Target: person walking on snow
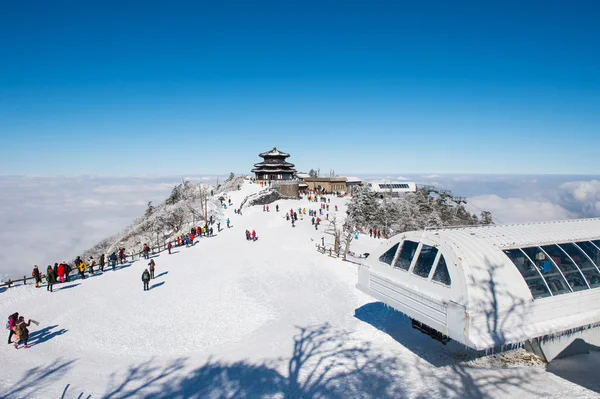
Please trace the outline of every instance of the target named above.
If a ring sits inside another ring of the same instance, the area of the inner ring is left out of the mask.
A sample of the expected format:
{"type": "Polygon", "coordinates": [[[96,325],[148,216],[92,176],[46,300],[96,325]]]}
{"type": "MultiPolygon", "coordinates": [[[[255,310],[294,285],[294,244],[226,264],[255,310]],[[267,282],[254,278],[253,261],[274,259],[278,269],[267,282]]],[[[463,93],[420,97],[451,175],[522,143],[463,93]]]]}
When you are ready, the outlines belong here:
{"type": "Polygon", "coordinates": [[[61,264],[59,264],[57,269],[58,275],[58,281],[61,281],[59,282],[64,283],[65,266],[62,262],[61,264]]]}
{"type": "Polygon", "coordinates": [[[49,265],[47,269],[46,282],[47,280],[47,291],[53,292],[53,285],[55,284],[56,280],[56,278],[53,269],[51,265],[49,265]]]}
{"type": "Polygon", "coordinates": [[[226,223],[227,224],[227,228],[231,227],[230,226],[230,220],[231,219],[227,218],[226,223]]]}
{"type": "Polygon", "coordinates": [[[117,260],[117,256],[115,251],[113,251],[109,258],[111,265],[113,271],[114,271],[116,266],[117,260]]]}
{"type": "Polygon", "coordinates": [[[38,288],[41,282],[42,282],[39,270],[37,265],[35,265],[32,272],[32,277],[34,277],[35,281],[36,288],[38,288]]]}
{"type": "Polygon", "coordinates": [[[65,280],[66,282],[70,282],[70,273],[72,270],[71,266],[66,262],[63,262],[64,266],[65,274],[65,280]]]}
{"type": "Polygon", "coordinates": [[[155,278],[155,263],[154,259],[151,259],[149,263],[148,262],[150,274],[150,278],[153,279],[155,278]]]}
{"type": "Polygon", "coordinates": [[[167,247],[169,255],[170,254],[171,254],[172,245],[170,241],[169,240],[167,247]]]}
{"type": "Polygon", "coordinates": [[[78,256],[79,261],[78,266],[79,273],[82,279],[85,279],[85,270],[86,266],[85,262],[83,262],[78,256]]]}
{"type": "Polygon", "coordinates": [[[22,343],[24,344],[23,348],[31,348],[27,343],[29,335],[29,331],[27,328],[31,323],[31,318],[26,324],[23,316],[20,316],[17,323],[15,327],[15,333],[18,337],[18,341],[14,345],[17,350],[18,346],[22,343]]]}
{"type": "Polygon", "coordinates": [[[8,340],[8,344],[12,344],[12,338],[15,333],[15,331],[14,330],[19,318],[19,314],[20,313],[16,312],[15,313],[11,315],[8,317],[9,335],[8,340]]]}
{"type": "Polygon", "coordinates": [[[252,240],[252,241],[256,241],[257,239],[257,238],[255,230],[253,230],[251,234],[252,240]]]}
{"type": "Polygon", "coordinates": [[[142,275],[142,279],[143,283],[144,291],[149,290],[149,286],[150,274],[148,270],[149,269],[145,269],[142,275]]]}
{"type": "Polygon", "coordinates": [[[104,270],[104,267],[106,262],[105,261],[105,254],[101,254],[99,263],[100,269],[103,273],[104,270]]]}

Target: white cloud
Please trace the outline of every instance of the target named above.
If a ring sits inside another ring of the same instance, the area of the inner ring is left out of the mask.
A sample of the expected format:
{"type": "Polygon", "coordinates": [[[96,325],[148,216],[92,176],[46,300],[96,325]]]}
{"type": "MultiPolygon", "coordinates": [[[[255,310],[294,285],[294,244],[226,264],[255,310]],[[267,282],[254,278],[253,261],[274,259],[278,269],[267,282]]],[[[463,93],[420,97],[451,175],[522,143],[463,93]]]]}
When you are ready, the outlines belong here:
{"type": "Polygon", "coordinates": [[[490,211],[497,223],[517,223],[556,220],[562,220],[572,218],[573,214],[559,205],[551,202],[520,198],[504,198],[497,195],[484,195],[469,198],[467,207],[473,213],[479,214],[483,210],[490,211]]]}
{"type": "Polygon", "coordinates": [[[155,184],[128,184],[110,185],[106,185],[94,187],[92,191],[96,193],[109,194],[137,193],[142,192],[167,192],[173,188],[174,184],[172,183],[159,183],[155,184]]]}
{"type": "Polygon", "coordinates": [[[600,180],[592,180],[590,181],[576,181],[566,182],[560,185],[559,190],[559,201],[567,207],[582,216],[589,217],[596,217],[600,216],[600,180]]]}

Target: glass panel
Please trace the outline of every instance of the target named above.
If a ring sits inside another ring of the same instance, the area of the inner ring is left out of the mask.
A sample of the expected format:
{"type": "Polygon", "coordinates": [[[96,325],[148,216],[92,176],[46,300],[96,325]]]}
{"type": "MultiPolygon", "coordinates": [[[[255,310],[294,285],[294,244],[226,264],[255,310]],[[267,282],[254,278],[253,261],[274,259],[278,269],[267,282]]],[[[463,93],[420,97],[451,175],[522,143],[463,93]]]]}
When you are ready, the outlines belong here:
{"type": "Polygon", "coordinates": [[[592,243],[595,244],[596,247],[600,248],[600,240],[592,240],[592,243]]]}
{"type": "Polygon", "coordinates": [[[600,273],[596,267],[588,258],[577,246],[572,243],[568,243],[564,244],[559,245],[572,259],[577,265],[583,274],[591,288],[594,288],[600,286],[600,273]]]}
{"type": "Polygon", "coordinates": [[[385,263],[389,265],[391,265],[399,245],[398,243],[391,248],[382,255],[379,259],[379,261],[385,263]]]}
{"type": "Polygon", "coordinates": [[[556,245],[549,245],[540,247],[545,250],[562,272],[573,291],[577,291],[584,290],[589,288],[584,278],[578,268],[564,252],[556,245]]]}
{"type": "Polygon", "coordinates": [[[600,266],[600,249],[596,248],[592,243],[586,241],[584,242],[579,242],[575,243],[592,259],[596,266],[600,266]]]}
{"type": "Polygon", "coordinates": [[[427,278],[432,268],[438,251],[437,248],[425,245],[422,245],[420,253],[412,273],[422,277],[427,278]]]}
{"type": "Polygon", "coordinates": [[[547,258],[546,254],[537,247],[530,247],[528,248],[522,248],[522,251],[534,262],[535,266],[539,269],[547,283],[553,295],[557,295],[571,292],[566,282],[554,264],[547,258]]]}
{"type": "Polygon", "coordinates": [[[395,262],[394,267],[402,269],[407,270],[409,269],[417,248],[418,247],[418,243],[410,241],[404,241],[399,255],[395,262]]]}
{"type": "Polygon", "coordinates": [[[537,268],[524,254],[521,250],[517,249],[503,251],[515,265],[523,277],[529,288],[534,299],[546,297],[551,295],[537,268]]]}
{"type": "Polygon", "coordinates": [[[436,281],[449,286],[451,285],[451,279],[447,269],[447,266],[444,258],[441,254],[439,261],[432,279],[434,281],[436,281]]]}

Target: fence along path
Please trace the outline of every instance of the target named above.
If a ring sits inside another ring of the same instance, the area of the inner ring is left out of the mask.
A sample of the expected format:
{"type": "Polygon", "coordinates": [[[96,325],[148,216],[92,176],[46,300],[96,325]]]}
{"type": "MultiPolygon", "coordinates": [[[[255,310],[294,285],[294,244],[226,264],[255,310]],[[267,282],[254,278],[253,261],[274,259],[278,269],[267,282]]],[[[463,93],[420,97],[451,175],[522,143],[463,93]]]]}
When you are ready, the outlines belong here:
{"type": "MultiPolygon", "coordinates": [[[[14,280],[10,279],[6,282],[0,283],[0,287],[6,287],[10,288],[19,285],[26,285],[28,280],[32,280],[36,279],[32,276],[31,277],[23,276],[23,278],[14,280]]],[[[151,248],[151,254],[158,254],[167,250],[168,242],[160,246],[151,248]]],[[[125,254],[125,261],[128,261],[129,257],[132,263],[136,258],[140,259],[143,255],[143,251],[138,252],[129,255],[125,254]]],[[[40,274],[42,279],[46,279],[46,274],[42,274],[42,272],[40,269],[40,274]]],[[[177,241],[171,241],[171,244],[175,244],[177,241]]]]}

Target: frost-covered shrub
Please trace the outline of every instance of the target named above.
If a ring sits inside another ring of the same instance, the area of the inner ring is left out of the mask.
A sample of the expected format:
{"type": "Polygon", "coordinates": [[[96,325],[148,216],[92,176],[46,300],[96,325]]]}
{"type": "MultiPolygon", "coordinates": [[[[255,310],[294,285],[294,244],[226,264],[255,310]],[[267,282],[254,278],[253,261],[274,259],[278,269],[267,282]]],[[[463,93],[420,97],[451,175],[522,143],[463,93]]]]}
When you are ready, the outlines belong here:
{"type": "MultiPolygon", "coordinates": [[[[426,228],[480,224],[477,216],[469,213],[460,201],[455,201],[453,196],[447,193],[441,194],[422,188],[413,193],[409,193],[397,198],[386,196],[382,197],[380,193],[373,192],[365,188],[356,189],[347,211],[348,217],[347,224],[366,232],[371,228],[375,228],[389,234],[393,234],[405,231],[418,230],[426,228]]],[[[485,222],[490,223],[492,219],[491,213],[486,212],[485,222]]]]}

